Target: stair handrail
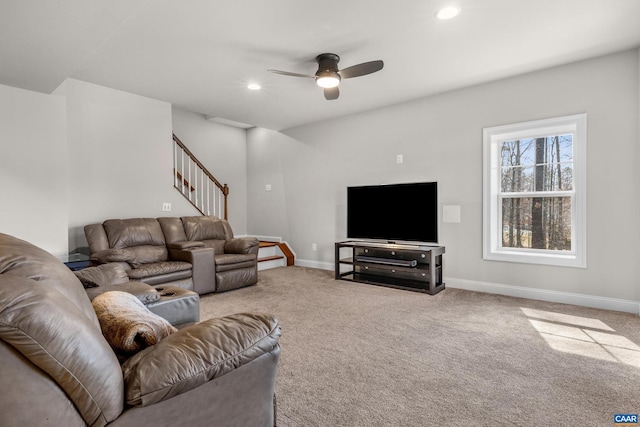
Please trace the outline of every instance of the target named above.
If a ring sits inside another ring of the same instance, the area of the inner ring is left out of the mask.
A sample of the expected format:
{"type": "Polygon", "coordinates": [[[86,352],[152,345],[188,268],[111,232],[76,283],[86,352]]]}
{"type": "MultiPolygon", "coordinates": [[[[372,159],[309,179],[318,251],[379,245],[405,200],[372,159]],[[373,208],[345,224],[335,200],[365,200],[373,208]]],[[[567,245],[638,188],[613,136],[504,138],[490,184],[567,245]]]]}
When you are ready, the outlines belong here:
{"type": "MultiPolygon", "coordinates": [[[[209,180],[214,183],[216,187],[220,190],[224,197],[223,209],[224,213],[224,219],[228,219],[228,214],[227,199],[229,192],[229,188],[227,184],[223,184],[218,181],[197,158],[176,135],[172,133],[173,140],[190,159],[194,162],[204,175],[206,175],[209,180]]],[[[185,178],[174,167],[174,178],[176,175],[183,184],[183,188],[185,186],[194,190],[195,185],[191,185],[187,179],[185,178]]],[[[174,181],[174,187],[183,194],[184,197],[187,198],[194,207],[204,215],[208,213],[203,212],[201,208],[182,192],[182,189],[175,184],[175,178],[174,181]]],[[[197,178],[196,180],[196,184],[197,186],[197,178]]]]}

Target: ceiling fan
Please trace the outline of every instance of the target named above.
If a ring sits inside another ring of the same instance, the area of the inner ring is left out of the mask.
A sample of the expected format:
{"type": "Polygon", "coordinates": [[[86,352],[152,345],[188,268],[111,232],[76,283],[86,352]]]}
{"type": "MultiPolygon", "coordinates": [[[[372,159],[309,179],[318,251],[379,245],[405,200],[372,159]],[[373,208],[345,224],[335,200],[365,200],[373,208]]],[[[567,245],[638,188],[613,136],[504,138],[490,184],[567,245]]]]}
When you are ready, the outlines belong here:
{"type": "Polygon", "coordinates": [[[318,69],[315,75],[303,74],[291,72],[269,69],[268,71],[278,74],[297,77],[312,78],[316,80],[316,84],[324,89],[324,95],[327,100],[333,100],[339,98],[339,90],[338,86],[341,80],[356,77],[362,76],[376,72],[382,69],[384,64],[382,60],[377,60],[359,64],[340,70],[337,65],[341,58],[337,54],[329,53],[324,53],[317,56],[318,69]]]}

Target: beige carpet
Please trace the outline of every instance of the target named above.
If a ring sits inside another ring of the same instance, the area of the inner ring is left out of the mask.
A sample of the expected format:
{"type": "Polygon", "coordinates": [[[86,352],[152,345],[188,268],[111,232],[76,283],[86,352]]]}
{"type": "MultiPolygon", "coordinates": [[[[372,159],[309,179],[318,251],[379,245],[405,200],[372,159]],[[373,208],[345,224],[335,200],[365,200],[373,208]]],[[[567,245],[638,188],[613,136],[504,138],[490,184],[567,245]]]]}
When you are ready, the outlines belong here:
{"type": "Polygon", "coordinates": [[[629,314],[452,289],[447,289],[435,296],[369,285],[333,280],[333,272],[299,267],[286,267],[260,272],[257,286],[203,297],[201,301],[202,320],[238,312],[257,311],[274,313],[283,326],[282,353],[276,386],[278,401],[278,423],[279,427],[393,426],[612,426],[614,413],[640,413],[640,317],[629,314]]]}

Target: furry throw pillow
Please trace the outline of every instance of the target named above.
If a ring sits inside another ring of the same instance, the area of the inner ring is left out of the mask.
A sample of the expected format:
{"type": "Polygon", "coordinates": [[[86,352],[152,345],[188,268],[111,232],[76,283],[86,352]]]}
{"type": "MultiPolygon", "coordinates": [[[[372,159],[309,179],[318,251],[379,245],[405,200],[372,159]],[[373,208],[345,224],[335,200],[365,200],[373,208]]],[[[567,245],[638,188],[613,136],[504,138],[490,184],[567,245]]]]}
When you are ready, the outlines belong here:
{"type": "Polygon", "coordinates": [[[126,358],[145,348],[153,345],[177,330],[165,319],[149,311],[137,297],[129,293],[120,291],[109,291],[95,297],[92,302],[94,309],[99,320],[103,335],[109,343],[121,360],[126,358]]]}

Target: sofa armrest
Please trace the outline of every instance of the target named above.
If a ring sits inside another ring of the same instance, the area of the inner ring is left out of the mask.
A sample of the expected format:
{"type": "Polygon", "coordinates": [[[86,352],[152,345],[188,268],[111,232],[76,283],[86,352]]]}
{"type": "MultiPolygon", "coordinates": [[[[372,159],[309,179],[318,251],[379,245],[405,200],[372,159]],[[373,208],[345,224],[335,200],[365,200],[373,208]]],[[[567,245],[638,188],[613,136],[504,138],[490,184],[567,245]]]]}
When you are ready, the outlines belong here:
{"type": "Polygon", "coordinates": [[[169,336],[155,345],[147,348],[127,360],[122,366],[125,384],[125,399],[128,404],[146,406],[157,403],[196,388],[205,383],[228,373],[278,348],[281,327],[276,319],[270,315],[253,313],[242,313],[221,318],[213,319],[183,329],[169,336]]]}
{"type": "Polygon", "coordinates": [[[100,263],[121,262],[129,262],[132,258],[132,254],[125,249],[107,249],[91,254],[91,259],[99,261],[100,263]]]}
{"type": "Polygon", "coordinates": [[[225,242],[224,249],[225,253],[244,254],[253,254],[257,255],[259,248],[259,242],[257,238],[251,237],[245,237],[243,238],[234,238],[230,239],[225,242]]]}
{"type": "Polygon", "coordinates": [[[201,247],[205,247],[205,243],[198,241],[179,241],[181,242],[176,242],[168,244],[167,247],[170,249],[179,249],[177,250],[196,248],[201,247]]]}
{"type": "Polygon", "coordinates": [[[129,280],[126,270],[118,263],[113,262],[109,263],[105,263],[75,271],[75,275],[82,281],[84,279],[92,281],[99,285],[109,285],[125,283],[129,281],[129,280]]]}
{"type": "Polygon", "coordinates": [[[179,250],[170,248],[169,253],[170,259],[188,262],[192,264],[192,270],[193,290],[199,294],[205,294],[215,291],[215,269],[214,252],[213,248],[199,247],[179,250]]]}

